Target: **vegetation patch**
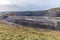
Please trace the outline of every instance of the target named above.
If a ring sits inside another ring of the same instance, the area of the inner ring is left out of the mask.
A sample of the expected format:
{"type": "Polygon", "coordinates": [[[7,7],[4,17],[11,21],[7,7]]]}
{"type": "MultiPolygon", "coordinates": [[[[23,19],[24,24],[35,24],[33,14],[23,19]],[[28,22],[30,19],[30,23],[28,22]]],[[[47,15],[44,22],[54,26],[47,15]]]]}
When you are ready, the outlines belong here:
{"type": "Polygon", "coordinates": [[[60,32],[58,31],[49,30],[45,29],[46,30],[42,29],[38,29],[26,27],[20,26],[21,27],[17,27],[14,25],[9,25],[2,22],[0,22],[0,40],[60,40],[60,34],[59,36],[60,32]]]}

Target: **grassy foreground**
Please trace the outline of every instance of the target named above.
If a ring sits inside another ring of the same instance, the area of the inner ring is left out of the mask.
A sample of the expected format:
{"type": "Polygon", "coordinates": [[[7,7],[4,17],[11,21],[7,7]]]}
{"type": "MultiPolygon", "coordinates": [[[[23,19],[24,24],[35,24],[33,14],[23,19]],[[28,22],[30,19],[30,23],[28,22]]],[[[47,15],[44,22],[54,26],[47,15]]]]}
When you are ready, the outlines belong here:
{"type": "Polygon", "coordinates": [[[38,31],[37,29],[31,28],[26,28],[25,26],[25,28],[21,26],[19,27],[17,27],[13,25],[8,25],[2,22],[0,22],[0,40],[60,40],[60,32],[58,31],[46,30],[41,29],[38,31]]]}

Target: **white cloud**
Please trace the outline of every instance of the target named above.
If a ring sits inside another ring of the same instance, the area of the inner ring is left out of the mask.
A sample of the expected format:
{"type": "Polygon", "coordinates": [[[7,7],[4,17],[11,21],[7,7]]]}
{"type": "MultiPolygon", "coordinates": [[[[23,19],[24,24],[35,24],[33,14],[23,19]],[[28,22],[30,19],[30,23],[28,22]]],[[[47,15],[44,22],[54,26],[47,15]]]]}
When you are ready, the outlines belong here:
{"type": "Polygon", "coordinates": [[[5,7],[2,7],[1,5],[0,9],[5,10],[40,10],[52,8],[56,7],[60,7],[60,1],[58,0],[6,0],[10,2],[11,3],[6,6],[5,4],[5,7]],[[11,5],[10,6],[10,4],[11,4],[11,5]]]}
{"type": "Polygon", "coordinates": [[[11,5],[10,0],[9,1],[7,0],[0,0],[0,5],[11,5]]]}

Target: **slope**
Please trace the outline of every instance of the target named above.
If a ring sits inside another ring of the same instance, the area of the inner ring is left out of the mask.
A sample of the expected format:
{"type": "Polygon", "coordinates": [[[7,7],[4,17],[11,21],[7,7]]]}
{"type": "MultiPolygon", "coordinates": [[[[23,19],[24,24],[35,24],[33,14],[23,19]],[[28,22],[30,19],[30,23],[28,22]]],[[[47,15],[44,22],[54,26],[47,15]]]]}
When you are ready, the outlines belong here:
{"type": "Polygon", "coordinates": [[[48,30],[46,29],[47,30],[42,29],[38,29],[25,27],[21,26],[18,27],[14,25],[10,25],[3,23],[5,22],[0,21],[0,40],[60,40],[60,34],[59,36],[60,32],[58,31],[48,30]]]}

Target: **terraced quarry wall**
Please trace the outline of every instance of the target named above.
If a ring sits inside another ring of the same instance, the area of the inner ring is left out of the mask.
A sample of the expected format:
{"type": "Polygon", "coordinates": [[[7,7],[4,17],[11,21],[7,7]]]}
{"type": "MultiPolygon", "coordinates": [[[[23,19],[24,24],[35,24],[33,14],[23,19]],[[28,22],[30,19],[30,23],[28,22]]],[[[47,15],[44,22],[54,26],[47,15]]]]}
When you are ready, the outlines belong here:
{"type": "Polygon", "coordinates": [[[42,17],[36,16],[38,17],[34,16],[10,16],[7,18],[3,20],[9,23],[14,23],[20,25],[33,27],[38,28],[50,29],[54,29],[57,30],[55,29],[60,30],[60,26],[59,28],[60,24],[60,19],[59,21],[60,18],[58,17],[42,17]]]}

